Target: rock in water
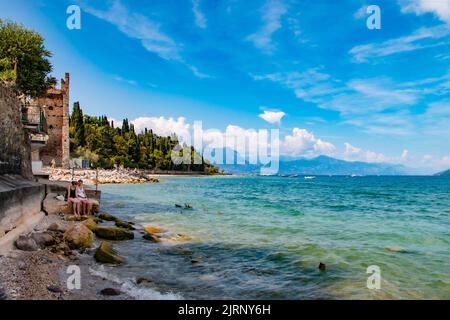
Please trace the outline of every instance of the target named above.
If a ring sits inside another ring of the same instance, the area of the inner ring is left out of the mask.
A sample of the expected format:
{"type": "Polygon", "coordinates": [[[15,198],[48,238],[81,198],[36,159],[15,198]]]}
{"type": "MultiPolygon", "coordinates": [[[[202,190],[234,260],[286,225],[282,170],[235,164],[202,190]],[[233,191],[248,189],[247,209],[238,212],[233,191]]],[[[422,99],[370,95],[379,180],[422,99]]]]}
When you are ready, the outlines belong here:
{"type": "Polygon", "coordinates": [[[89,218],[83,222],[83,226],[84,225],[89,229],[94,232],[97,227],[97,223],[93,220],[95,219],[89,218]]]}
{"type": "Polygon", "coordinates": [[[152,242],[158,243],[159,241],[160,243],[160,239],[155,235],[149,233],[145,233],[147,234],[143,235],[143,238],[152,242]]]}
{"type": "Polygon", "coordinates": [[[101,238],[108,240],[129,240],[134,239],[134,233],[131,231],[123,228],[113,227],[97,227],[95,231],[96,235],[101,238]]]}
{"type": "Polygon", "coordinates": [[[152,284],[152,281],[148,279],[143,277],[140,277],[136,279],[136,284],[146,286],[152,284]]]}
{"type": "Polygon", "coordinates": [[[320,262],[318,267],[321,272],[326,271],[326,265],[324,263],[320,262]]]}
{"type": "Polygon", "coordinates": [[[122,228],[124,228],[130,230],[135,230],[135,229],[131,223],[120,220],[117,220],[115,223],[116,226],[122,228]]]}
{"type": "Polygon", "coordinates": [[[103,295],[108,296],[117,296],[121,294],[121,291],[117,289],[111,288],[106,288],[102,290],[99,292],[103,295]]]}
{"type": "Polygon", "coordinates": [[[98,215],[98,219],[99,218],[105,221],[117,221],[118,219],[114,216],[110,214],[106,213],[101,213],[98,215]]]}
{"type": "Polygon", "coordinates": [[[51,246],[55,244],[55,240],[51,234],[47,232],[43,232],[39,233],[33,233],[31,236],[32,238],[40,248],[44,248],[48,246],[51,246]]]}
{"type": "Polygon", "coordinates": [[[78,249],[82,250],[91,247],[94,240],[94,236],[91,230],[82,224],[77,224],[65,232],[64,237],[65,242],[68,244],[69,248],[74,250],[78,249]]]}
{"type": "Polygon", "coordinates": [[[143,229],[148,233],[152,233],[150,234],[158,233],[162,233],[166,231],[162,229],[162,228],[150,226],[147,226],[143,229]]]}
{"type": "Polygon", "coordinates": [[[124,262],[124,259],[118,255],[116,250],[114,250],[111,244],[107,242],[103,241],[102,241],[100,245],[96,251],[94,256],[97,262],[102,263],[116,264],[120,264],[124,262]]]}
{"type": "Polygon", "coordinates": [[[15,243],[16,247],[20,250],[27,251],[35,251],[39,248],[36,242],[33,238],[24,236],[19,236],[15,243]]]}

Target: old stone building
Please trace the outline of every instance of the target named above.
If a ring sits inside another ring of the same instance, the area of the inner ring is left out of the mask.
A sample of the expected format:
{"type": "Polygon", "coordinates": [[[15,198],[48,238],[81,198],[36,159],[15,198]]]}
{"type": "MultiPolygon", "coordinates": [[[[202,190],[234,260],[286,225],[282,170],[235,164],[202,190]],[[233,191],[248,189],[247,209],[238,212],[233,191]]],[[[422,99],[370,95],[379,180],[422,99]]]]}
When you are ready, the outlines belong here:
{"type": "Polygon", "coordinates": [[[48,139],[42,147],[32,152],[32,160],[36,162],[41,160],[44,166],[51,166],[54,162],[57,167],[69,168],[70,149],[69,130],[69,95],[70,75],[66,72],[65,79],[61,79],[60,89],[55,86],[49,89],[46,95],[32,102],[30,107],[37,109],[43,113],[45,117],[46,127],[46,131],[48,135],[48,139]]]}

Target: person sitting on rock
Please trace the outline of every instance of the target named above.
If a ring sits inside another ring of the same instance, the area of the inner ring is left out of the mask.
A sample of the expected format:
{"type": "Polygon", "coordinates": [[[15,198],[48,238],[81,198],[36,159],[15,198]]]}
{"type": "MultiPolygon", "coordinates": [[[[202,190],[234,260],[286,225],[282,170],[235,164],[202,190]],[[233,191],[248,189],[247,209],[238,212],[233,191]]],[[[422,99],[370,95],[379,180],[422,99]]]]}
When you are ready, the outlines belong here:
{"type": "Polygon", "coordinates": [[[91,212],[92,207],[92,203],[88,198],[85,191],[83,181],[79,179],[76,194],[77,197],[81,203],[81,210],[83,215],[87,215],[90,211],[91,212]]]}
{"type": "Polygon", "coordinates": [[[67,202],[68,206],[72,205],[72,211],[75,216],[78,217],[80,216],[80,209],[81,203],[79,199],[77,197],[77,183],[76,181],[72,181],[70,185],[68,186],[67,191],[67,202]]]}

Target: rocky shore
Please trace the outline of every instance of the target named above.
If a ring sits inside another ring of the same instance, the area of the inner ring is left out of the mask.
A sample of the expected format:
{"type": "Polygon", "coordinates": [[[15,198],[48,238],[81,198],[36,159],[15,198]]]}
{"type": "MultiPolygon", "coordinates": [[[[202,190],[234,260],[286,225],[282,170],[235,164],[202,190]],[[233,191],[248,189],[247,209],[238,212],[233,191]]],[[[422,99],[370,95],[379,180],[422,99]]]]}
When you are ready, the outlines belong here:
{"type": "MultiPolygon", "coordinates": [[[[149,226],[139,226],[132,222],[122,220],[110,214],[102,212],[77,219],[66,211],[63,201],[59,206],[53,203],[50,207],[47,203],[47,209],[51,211],[30,233],[19,237],[15,243],[15,249],[6,256],[0,256],[0,299],[23,300],[37,299],[54,300],[72,300],[135,299],[122,290],[122,284],[111,281],[93,272],[91,267],[97,267],[101,265],[118,265],[126,262],[114,248],[114,241],[129,241],[139,236],[151,242],[159,242],[161,229],[149,226]],[[80,276],[80,288],[72,287],[76,281],[69,277],[78,269],[80,276]]],[[[138,287],[145,284],[144,280],[137,278],[134,284],[138,287]]]]}
{"type": "Polygon", "coordinates": [[[98,169],[100,170],[80,169],[71,170],[69,169],[51,168],[47,167],[42,170],[44,174],[48,174],[51,181],[70,181],[73,179],[82,179],[87,184],[93,185],[97,182],[100,184],[113,184],[136,183],[157,183],[160,181],[153,175],[140,170],[126,169],[112,170],[98,169]]]}

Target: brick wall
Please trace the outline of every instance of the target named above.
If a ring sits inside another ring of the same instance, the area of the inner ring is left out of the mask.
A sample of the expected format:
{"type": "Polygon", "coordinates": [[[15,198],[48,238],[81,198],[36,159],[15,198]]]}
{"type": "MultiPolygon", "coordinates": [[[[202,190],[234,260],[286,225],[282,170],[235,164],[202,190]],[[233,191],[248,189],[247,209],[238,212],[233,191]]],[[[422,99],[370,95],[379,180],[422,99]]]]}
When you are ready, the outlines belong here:
{"type": "Polygon", "coordinates": [[[61,80],[61,89],[53,88],[49,89],[46,96],[42,97],[37,100],[37,104],[42,107],[46,117],[48,134],[49,138],[46,146],[40,149],[40,157],[44,165],[49,166],[54,159],[57,166],[61,167],[68,168],[70,147],[69,134],[69,74],[66,73],[65,79],[61,80]]]}

